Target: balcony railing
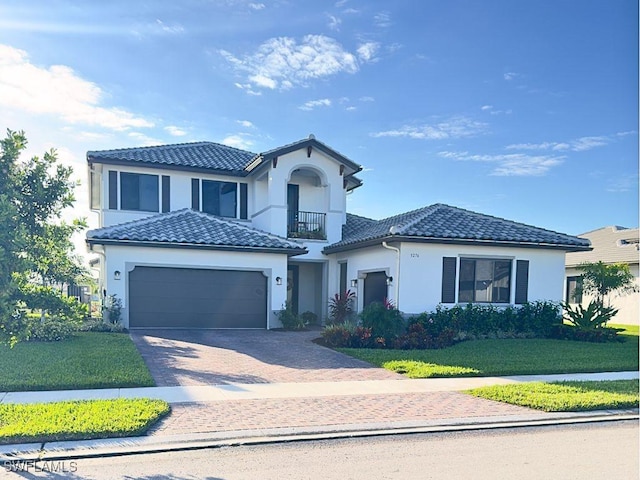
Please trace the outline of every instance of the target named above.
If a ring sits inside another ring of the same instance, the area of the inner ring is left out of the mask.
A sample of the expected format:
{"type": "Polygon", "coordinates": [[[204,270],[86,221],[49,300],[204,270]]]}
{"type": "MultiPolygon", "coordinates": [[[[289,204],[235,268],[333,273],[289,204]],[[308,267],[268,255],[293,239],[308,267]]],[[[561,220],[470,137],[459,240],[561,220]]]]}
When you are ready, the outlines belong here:
{"type": "Polygon", "coordinates": [[[288,211],[288,238],[315,239],[322,240],[326,240],[326,233],[325,224],[326,214],[317,212],[295,211],[288,211]]]}

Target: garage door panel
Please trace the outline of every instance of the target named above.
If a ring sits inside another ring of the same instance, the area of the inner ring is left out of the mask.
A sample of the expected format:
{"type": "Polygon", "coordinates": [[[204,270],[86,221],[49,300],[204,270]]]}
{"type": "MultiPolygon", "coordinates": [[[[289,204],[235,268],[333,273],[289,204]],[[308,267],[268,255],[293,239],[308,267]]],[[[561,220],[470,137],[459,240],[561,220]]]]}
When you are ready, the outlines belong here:
{"type": "Polygon", "coordinates": [[[149,267],[136,267],[129,275],[129,315],[131,327],[222,328],[266,328],[266,318],[267,296],[266,279],[261,272],[149,267]]]}

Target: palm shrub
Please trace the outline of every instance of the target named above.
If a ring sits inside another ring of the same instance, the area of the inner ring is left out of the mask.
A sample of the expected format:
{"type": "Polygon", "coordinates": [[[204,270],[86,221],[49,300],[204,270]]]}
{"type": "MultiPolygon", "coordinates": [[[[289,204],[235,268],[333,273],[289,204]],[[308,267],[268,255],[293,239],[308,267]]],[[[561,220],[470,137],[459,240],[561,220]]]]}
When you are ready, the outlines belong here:
{"type": "Polygon", "coordinates": [[[586,309],[580,303],[573,307],[564,301],[563,305],[565,312],[564,319],[570,324],[575,327],[584,330],[590,330],[600,328],[604,328],[609,320],[619,311],[612,307],[604,306],[602,302],[594,299],[589,304],[586,309]]]}
{"type": "Polygon", "coordinates": [[[329,299],[329,324],[342,324],[350,320],[353,314],[354,310],[355,293],[347,289],[345,292],[337,293],[329,299]]]}

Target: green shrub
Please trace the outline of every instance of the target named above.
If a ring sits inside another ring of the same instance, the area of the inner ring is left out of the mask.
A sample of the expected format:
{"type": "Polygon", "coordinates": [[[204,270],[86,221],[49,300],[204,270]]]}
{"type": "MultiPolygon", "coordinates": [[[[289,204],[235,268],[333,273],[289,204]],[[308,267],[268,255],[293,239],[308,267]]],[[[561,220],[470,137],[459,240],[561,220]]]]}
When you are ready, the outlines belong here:
{"type": "Polygon", "coordinates": [[[314,313],[310,311],[304,311],[300,316],[302,321],[305,325],[316,325],[318,322],[318,316],[314,313]]]}
{"type": "Polygon", "coordinates": [[[612,307],[607,307],[597,300],[592,300],[589,304],[586,309],[580,304],[573,307],[565,301],[562,305],[565,310],[564,319],[576,328],[583,330],[589,330],[603,328],[612,317],[619,311],[612,307]]]}
{"type": "Polygon", "coordinates": [[[117,333],[126,332],[126,328],[120,323],[114,323],[106,322],[100,319],[93,320],[89,320],[82,323],[78,330],[80,331],[103,332],[110,332],[117,333]]]}
{"type": "Polygon", "coordinates": [[[569,325],[557,325],[553,330],[550,336],[557,339],[570,340],[596,343],[617,342],[625,342],[625,335],[618,335],[619,332],[624,331],[624,329],[605,327],[590,329],[584,329],[569,325]]]}
{"type": "Polygon", "coordinates": [[[300,330],[306,328],[307,325],[302,317],[296,314],[293,310],[289,302],[286,302],[283,309],[277,312],[277,316],[285,330],[300,330]]]}
{"type": "Polygon", "coordinates": [[[353,327],[347,324],[336,324],[332,325],[329,325],[324,328],[321,335],[322,340],[325,345],[334,348],[343,347],[347,347],[351,345],[352,334],[355,327],[353,327]]]}
{"type": "Polygon", "coordinates": [[[79,322],[83,320],[88,314],[88,306],[80,302],[74,297],[65,296],[52,287],[33,284],[31,283],[22,283],[19,287],[18,299],[28,308],[46,311],[53,317],[79,322]]]}
{"type": "Polygon", "coordinates": [[[105,316],[107,321],[113,324],[119,324],[122,319],[122,307],[123,309],[122,300],[114,294],[107,297],[107,302],[104,308],[106,315],[102,317],[105,318],[105,316]]]}
{"type": "Polygon", "coordinates": [[[50,318],[43,321],[35,320],[29,321],[28,332],[28,341],[38,341],[49,342],[60,341],[69,338],[73,332],[77,330],[78,325],[75,323],[65,319],[50,318]]]}
{"type": "Polygon", "coordinates": [[[394,342],[393,347],[397,349],[438,349],[448,347],[455,343],[456,331],[450,328],[443,328],[436,334],[431,333],[419,322],[409,323],[409,325],[406,333],[399,336],[394,342]]]}
{"type": "Polygon", "coordinates": [[[372,336],[376,338],[384,338],[387,342],[391,341],[403,333],[406,327],[404,319],[400,311],[396,309],[393,305],[386,303],[373,302],[363,309],[360,315],[361,325],[365,328],[371,328],[372,336]]]}

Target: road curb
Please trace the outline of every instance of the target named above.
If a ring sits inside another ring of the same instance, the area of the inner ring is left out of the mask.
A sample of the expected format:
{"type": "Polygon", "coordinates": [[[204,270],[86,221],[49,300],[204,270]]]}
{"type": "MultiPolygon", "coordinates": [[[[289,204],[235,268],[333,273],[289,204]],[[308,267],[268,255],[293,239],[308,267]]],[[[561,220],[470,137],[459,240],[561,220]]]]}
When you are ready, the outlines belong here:
{"type": "Polygon", "coordinates": [[[640,420],[638,408],[628,410],[614,410],[547,414],[542,416],[515,416],[471,419],[467,418],[442,420],[430,422],[394,422],[327,426],[310,428],[306,427],[295,427],[260,430],[250,430],[167,436],[156,436],[116,438],[97,440],[37,443],[0,446],[0,463],[5,464],[12,461],[46,461],[79,459],[194,450],[200,449],[296,442],[409,434],[454,432],[593,423],[633,420],[640,420]]]}

